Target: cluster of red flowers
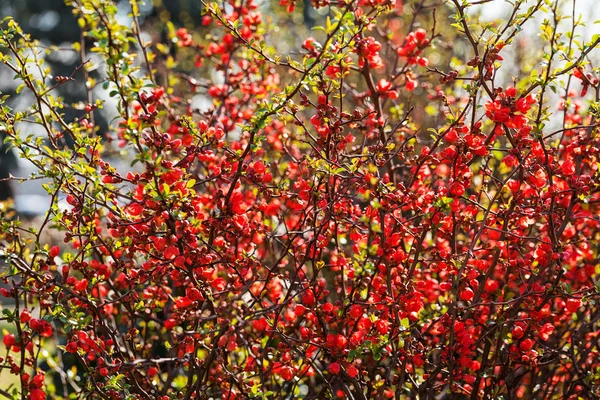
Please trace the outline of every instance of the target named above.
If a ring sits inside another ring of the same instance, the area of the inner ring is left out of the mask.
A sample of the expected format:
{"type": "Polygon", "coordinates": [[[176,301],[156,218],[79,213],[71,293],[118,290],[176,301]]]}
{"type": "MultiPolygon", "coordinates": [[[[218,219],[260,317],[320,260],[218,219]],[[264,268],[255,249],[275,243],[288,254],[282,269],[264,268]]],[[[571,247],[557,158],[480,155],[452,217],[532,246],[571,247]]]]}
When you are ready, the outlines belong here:
{"type": "Polygon", "coordinates": [[[485,105],[486,115],[491,120],[499,125],[499,127],[505,126],[509,128],[518,129],[524,128],[527,124],[527,113],[536,101],[531,94],[524,97],[517,98],[517,88],[511,87],[504,91],[500,90],[496,98],[485,105]]]}
{"type": "MultiPolygon", "coordinates": [[[[16,235],[2,234],[13,243],[15,286],[0,293],[16,301],[18,310],[10,319],[19,329],[2,340],[10,355],[1,362],[24,383],[20,393],[32,399],[45,399],[52,373],[43,374],[37,361],[42,343],[56,337],[61,359],[71,359],[85,383],[62,383],[87,398],[223,398],[273,397],[404,398],[446,393],[484,399],[500,396],[575,398],[595,393],[600,383],[600,350],[597,345],[598,256],[600,181],[598,166],[600,140],[594,116],[567,94],[561,106],[565,122],[557,145],[544,139],[542,86],[498,88],[489,72],[498,68],[505,45],[499,38],[484,56],[439,78],[426,57],[443,34],[425,31],[414,19],[406,36],[393,29],[403,17],[394,1],[312,2],[315,7],[331,6],[335,11],[320,34],[300,41],[302,48],[286,59],[274,56],[266,41],[265,21],[255,0],[227,0],[227,7],[209,6],[202,21],[204,34],[198,36],[181,27],[172,39],[180,47],[170,62],[175,68],[194,64],[199,71],[173,73],[149,66],[152,89],[135,87],[135,75],[110,76],[123,94],[120,100],[117,145],[135,154],[136,170],[118,171],[100,143],[91,147],[85,134],[74,138],[86,151],[72,153],[85,167],[76,167],[59,152],[46,156],[56,183],[66,195],[67,208],[54,207],[50,219],[64,234],[64,247],[39,247],[35,256],[22,255],[16,235]],[[436,128],[429,137],[419,127],[431,120],[412,113],[411,97],[425,92],[423,107],[437,102],[436,128]],[[468,95],[451,99],[459,75],[470,82],[468,95]],[[200,113],[193,104],[200,95],[212,104],[200,113]]],[[[111,14],[93,7],[84,11],[107,21],[111,14]]],[[[284,0],[280,4],[292,13],[297,2],[284,0]]],[[[591,72],[583,85],[599,86],[591,72]]],[[[572,74],[582,80],[579,67],[572,74]]]]}

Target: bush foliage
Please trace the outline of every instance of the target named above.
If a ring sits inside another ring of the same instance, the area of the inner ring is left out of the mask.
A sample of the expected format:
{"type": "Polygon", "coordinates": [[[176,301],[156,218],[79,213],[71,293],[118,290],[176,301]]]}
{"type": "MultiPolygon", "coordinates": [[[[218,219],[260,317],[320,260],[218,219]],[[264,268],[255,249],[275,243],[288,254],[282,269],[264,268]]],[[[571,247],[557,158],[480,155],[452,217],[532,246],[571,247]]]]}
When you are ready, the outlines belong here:
{"type": "Polygon", "coordinates": [[[590,61],[600,36],[580,36],[582,21],[556,0],[513,1],[312,0],[322,16],[312,33],[295,24],[303,4],[236,0],[204,4],[201,25],[178,27],[163,21],[142,21],[137,0],[131,0],[129,19],[109,0],[69,0],[81,30],[81,40],[70,48],[47,47],[31,38],[9,17],[2,22],[0,44],[2,61],[20,83],[14,95],[2,97],[0,123],[10,145],[39,171],[30,179],[42,178],[53,203],[39,226],[31,228],[5,214],[0,231],[5,303],[2,320],[14,328],[4,332],[0,375],[17,374],[19,385],[1,389],[6,397],[34,399],[194,399],[379,398],[570,399],[600,397],[599,308],[600,179],[599,72],[590,61]],[[43,57],[57,51],[81,58],[71,76],[51,76],[43,57]],[[67,104],[54,91],[64,84],[75,84],[87,93],[87,103],[67,104]],[[481,8],[510,5],[509,18],[491,22],[480,16],[481,8]],[[98,111],[112,107],[118,115],[106,133],[94,124],[98,111]],[[7,104],[21,91],[34,100],[25,110],[12,109],[7,104]],[[83,117],[64,120],[67,109],[79,110],[83,117]],[[131,168],[116,167],[119,159],[129,160],[131,168]],[[45,135],[29,134],[33,125],[45,135]]]}

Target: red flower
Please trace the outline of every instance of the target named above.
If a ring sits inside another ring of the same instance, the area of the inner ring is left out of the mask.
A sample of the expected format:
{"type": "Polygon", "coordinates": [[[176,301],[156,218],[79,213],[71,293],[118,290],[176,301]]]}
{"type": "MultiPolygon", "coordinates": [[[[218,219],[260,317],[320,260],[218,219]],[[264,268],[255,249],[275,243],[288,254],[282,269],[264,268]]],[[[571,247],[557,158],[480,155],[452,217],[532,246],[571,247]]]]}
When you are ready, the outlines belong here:
{"type": "Polygon", "coordinates": [[[46,394],[40,389],[32,389],[29,395],[29,399],[32,400],[45,400],[46,398],[46,394]]]}
{"type": "Polygon", "coordinates": [[[377,87],[377,91],[380,93],[385,93],[390,90],[392,86],[392,82],[388,81],[384,79],[382,79],[378,82],[377,87]]]}
{"type": "Polygon", "coordinates": [[[127,208],[128,213],[133,216],[138,216],[142,214],[144,210],[144,209],[140,204],[136,203],[131,203],[127,208]]]}
{"type": "Polygon", "coordinates": [[[454,182],[451,186],[449,192],[452,196],[456,197],[460,197],[461,196],[465,193],[465,189],[463,185],[462,184],[458,182],[454,182]]]}
{"type": "Polygon", "coordinates": [[[548,323],[546,323],[539,329],[538,330],[540,337],[543,341],[547,341],[551,334],[554,332],[555,328],[552,324],[548,323]]]}
{"type": "Polygon", "coordinates": [[[78,352],[78,344],[75,342],[71,341],[70,343],[69,341],[65,347],[65,350],[70,353],[74,353],[73,354],[78,352]]]}
{"type": "Polygon", "coordinates": [[[356,319],[360,318],[363,314],[363,310],[361,306],[356,304],[352,306],[349,311],[349,315],[354,319],[356,319]]]}
{"type": "Polygon", "coordinates": [[[512,336],[517,339],[521,339],[524,335],[524,329],[520,326],[516,326],[512,331],[512,336]]]}
{"type": "Polygon", "coordinates": [[[175,305],[178,309],[181,309],[189,307],[193,302],[192,300],[187,297],[181,297],[176,300],[175,305]]]}
{"type": "Polygon", "coordinates": [[[359,371],[358,370],[355,366],[351,364],[346,368],[346,371],[350,377],[351,378],[355,378],[358,374],[359,371]]]}
{"type": "Polygon", "coordinates": [[[242,214],[246,212],[247,208],[244,202],[244,196],[241,192],[237,191],[234,191],[231,196],[230,201],[230,207],[232,211],[236,214],[242,214]]]}
{"type": "Polygon", "coordinates": [[[44,375],[42,374],[36,374],[31,380],[29,384],[31,386],[29,387],[37,388],[41,388],[44,382],[44,375]]]}
{"type": "Polygon", "coordinates": [[[15,337],[13,334],[6,334],[3,338],[3,342],[6,347],[9,348],[13,346],[16,342],[15,337]]]}
{"type": "Polygon", "coordinates": [[[22,323],[26,323],[30,321],[32,317],[31,314],[28,310],[24,309],[21,313],[20,316],[20,322],[22,323]]]}
{"type": "Polygon", "coordinates": [[[328,369],[331,373],[335,375],[339,374],[341,367],[339,363],[335,362],[329,365],[328,369]]]}

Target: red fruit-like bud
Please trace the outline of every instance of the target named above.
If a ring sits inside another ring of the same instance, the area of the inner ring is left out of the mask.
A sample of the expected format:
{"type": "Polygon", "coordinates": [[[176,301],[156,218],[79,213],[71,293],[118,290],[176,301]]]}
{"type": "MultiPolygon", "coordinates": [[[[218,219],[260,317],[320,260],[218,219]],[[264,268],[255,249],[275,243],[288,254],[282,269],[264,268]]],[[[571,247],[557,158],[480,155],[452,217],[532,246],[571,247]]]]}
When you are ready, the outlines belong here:
{"type": "Polygon", "coordinates": [[[49,257],[52,259],[58,256],[60,252],[60,248],[58,246],[54,246],[50,249],[49,253],[49,257]]]}
{"type": "Polygon", "coordinates": [[[294,376],[294,372],[292,368],[288,366],[287,367],[283,367],[280,372],[280,376],[285,380],[288,381],[292,380],[294,376]]]}
{"type": "Polygon", "coordinates": [[[198,126],[201,133],[203,133],[207,131],[208,127],[208,123],[205,121],[202,120],[198,122],[198,126]]]}
{"type": "Polygon", "coordinates": [[[266,330],[268,326],[268,322],[266,318],[264,317],[261,318],[257,320],[254,320],[252,324],[254,329],[255,329],[260,332],[262,332],[266,330]]]}
{"type": "Polygon", "coordinates": [[[29,397],[30,400],[45,400],[46,398],[46,394],[40,389],[35,389],[30,392],[29,397]]]}
{"type": "Polygon", "coordinates": [[[498,288],[499,287],[499,283],[497,281],[493,280],[487,280],[485,284],[485,291],[489,293],[491,293],[495,292],[498,288]]]}
{"type": "Polygon", "coordinates": [[[70,353],[77,353],[78,349],[78,347],[77,343],[72,341],[72,342],[67,343],[65,350],[70,353]]]}
{"type": "Polygon", "coordinates": [[[385,79],[382,79],[378,82],[377,87],[377,92],[382,93],[384,93],[390,90],[392,86],[392,82],[389,81],[385,79]]]}
{"type": "Polygon", "coordinates": [[[381,335],[384,335],[388,333],[389,329],[389,323],[386,321],[382,320],[378,320],[375,325],[377,327],[376,328],[381,335]]]}
{"type": "Polygon", "coordinates": [[[581,305],[581,300],[577,298],[571,298],[566,301],[566,308],[570,313],[574,313],[577,312],[577,311],[581,305]]]}
{"type": "Polygon", "coordinates": [[[8,334],[4,336],[3,341],[4,345],[9,348],[13,346],[16,342],[15,336],[12,334],[8,334]]]}
{"type": "Polygon", "coordinates": [[[420,28],[415,31],[415,38],[420,42],[424,41],[427,37],[427,33],[424,29],[420,28]]]}
{"type": "Polygon", "coordinates": [[[554,332],[555,328],[551,323],[545,323],[538,331],[541,339],[544,341],[548,340],[551,334],[554,332]]]}
{"type": "Polygon", "coordinates": [[[346,371],[350,377],[351,378],[355,378],[358,374],[359,371],[358,370],[354,365],[349,365],[346,369],[346,371]]]}
{"type": "Polygon", "coordinates": [[[21,323],[26,323],[30,321],[32,317],[30,312],[27,310],[23,310],[20,315],[20,319],[21,323]]]}
{"type": "Polygon", "coordinates": [[[176,308],[181,309],[187,308],[188,307],[192,304],[192,300],[187,297],[180,297],[176,300],[175,304],[176,308]]]}
{"type": "Polygon", "coordinates": [[[143,208],[140,204],[136,203],[133,203],[128,206],[128,210],[129,214],[134,215],[132,216],[137,216],[143,213],[143,208]]]}
{"type": "Polygon", "coordinates": [[[519,339],[523,337],[524,335],[524,329],[520,326],[516,326],[511,332],[513,337],[517,339],[519,339]]]}
{"type": "Polygon", "coordinates": [[[534,343],[535,342],[531,339],[525,339],[520,343],[519,348],[523,351],[528,351],[533,347],[534,343]]]}
{"type": "Polygon", "coordinates": [[[409,91],[413,91],[416,87],[417,86],[417,82],[416,81],[411,79],[407,79],[405,84],[405,88],[409,91]]]}
{"type": "Polygon", "coordinates": [[[82,279],[82,280],[78,282],[74,285],[75,289],[79,291],[83,291],[87,289],[88,283],[87,279],[82,279]]]}
{"type": "Polygon", "coordinates": [[[349,311],[350,316],[354,319],[356,319],[360,318],[363,314],[363,310],[361,306],[357,304],[356,304],[352,306],[349,311]]]}
{"type": "Polygon", "coordinates": [[[175,319],[171,318],[165,321],[164,324],[165,329],[170,330],[173,328],[177,325],[177,321],[175,319]]]}
{"type": "Polygon", "coordinates": [[[472,289],[467,287],[468,288],[463,289],[460,294],[460,298],[465,301],[471,301],[474,297],[474,293],[472,289]]]}
{"type": "Polygon", "coordinates": [[[35,331],[40,331],[42,328],[42,321],[34,318],[35,319],[31,319],[30,324],[31,329],[32,329],[35,331]]]}
{"type": "Polygon", "coordinates": [[[517,160],[514,156],[510,155],[508,155],[501,161],[508,167],[512,167],[517,164],[517,160]]]}
{"type": "Polygon", "coordinates": [[[305,339],[309,338],[311,335],[310,329],[304,326],[303,325],[300,329],[300,333],[302,338],[305,339]]]}
{"type": "Polygon", "coordinates": [[[315,44],[317,43],[316,40],[312,37],[308,37],[303,43],[302,47],[307,50],[310,51],[316,50],[315,49],[315,44]]]}
{"type": "Polygon", "coordinates": [[[294,314],[295,312],[296,316],[301,316],[305,313],[306,309],[303,305],[299,304],[297,305],[296,305],[294,309],[294,314]]]}
{"type": "Polygon", "coordinates": [[[340,364],[336,362],[333,363],[328,366],[328,370],[333,374],[336,375],[340,372],[341,368],[340,364]]]}
{"type": "Polygon", "coordinates": [[[31,379],[30,383],[30,387],[37,388],[41,388],[44,382],[44,375],[42,374],[37,374],[31,379]]]}
{"type": "Polygon", "coordinates": [[[222,236],[218,236],[214,239],[213,244],[217,247],[221,247],[225,244],[225,240],[222,236]]]}
{"type": "Polygon", "coordinates": [[[202,293],[197,289],[195,288],[188,288],[186,291],[186,295],[190,300],[195,301],[199,300],[200,301],[204,300],[202,293]]]}
{"type": "Polygon", "coordinates": [[[72,206],[76,206],[77,204],[77,200],[73,195],[69,194],[66,198],[67,203],[71,205],[72,206]]]}
{"type": "Polygon", "coordinates": [[[306,306],[310,306],[314,304],[315,300],[315,298],[313,294],[311,293],[306,293],[302,298],[302,303],[306,306]]]}
{"type": "Polygon", "coordinates": [[[506,91],[506,95],[510,97],[515,97],[517,93],[517,89],[514,87],[509,87],[506,91]]]}

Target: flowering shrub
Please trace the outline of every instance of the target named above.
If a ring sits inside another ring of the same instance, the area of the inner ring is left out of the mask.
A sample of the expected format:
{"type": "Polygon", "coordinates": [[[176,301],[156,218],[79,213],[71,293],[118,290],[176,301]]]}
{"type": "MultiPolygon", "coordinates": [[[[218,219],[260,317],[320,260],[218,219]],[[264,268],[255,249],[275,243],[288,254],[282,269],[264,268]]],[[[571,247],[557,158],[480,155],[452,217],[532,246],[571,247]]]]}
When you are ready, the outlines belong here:
{"type": "Polygon", "coordinates": [[[7,397],[35,399],[350,398],[592,398],[600,395],[599,308],[600,177],[598,116],[600,112],[598,72],[588,61],[600,38],[577,38],[578,19],[567,21],[554,1],[517,2],[509,19],[495,23],[479,21],[474,11],[479,1],[433,2],[434,6],[411,0],[312,1],[315,8],[329,7],[329,13],[311,37],[287,37],[287,51],[269,32],[298,12],[295,0],[285,0],[267,16],[255,0],[204,4],[203,26],[195,30],[166,26],[170,43],[150,42],[140,23],[138,4],[131,0],[131,23],[118,22],[116,5],[106,0],[72,1],[83,36],[72,48],[81,58],[81,67],[69,77],[50,77],[41,54],[68,49],[42,49],[9,18],[2,23],[2,61],[36,101],[24,112],[1,107],[1,126],[19,155],[36,166],[53,203],[40,227],[27,228],[14,221],[2,221],[3,297],[15,303],[2,312],[14,333],[5,332],[1,374],[17,374],[21,385],[1,390],[7,397]],[[500,86],[507,57],[529,29],[541,34],[527,44],[530,67],[520,65],[512,85],[500,86]],[[92,97],[94,88],[104,87],[114,100],[119,116],[110,132],[98,132],[93,115],[107,104],[92,97]],[[52,90],[73,80],[88,90],[88,104],[65,104],[52,90]],[[50,230],[65,240],[61,245],[43,243],[41,233],[50,230]],[[73,106],[85,115],[77,120],[64,120],[62,110],[73,106]],[[133,162],[130,171],[114,167],[118,153],[133,162]],[[27,136],[30,124],[41,126],[47,137],[27,136]],[[197,98],[209,98],[212,106],[200,111],[197,98]],[[442,15],[455,22],[440,29],[442,15]],[[105,73],[99,79],[89,75],[98,69],[105,73]]]}

